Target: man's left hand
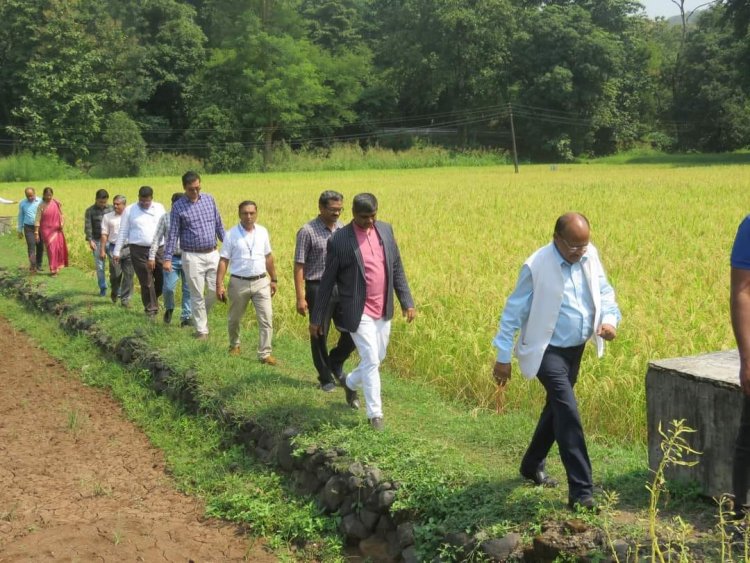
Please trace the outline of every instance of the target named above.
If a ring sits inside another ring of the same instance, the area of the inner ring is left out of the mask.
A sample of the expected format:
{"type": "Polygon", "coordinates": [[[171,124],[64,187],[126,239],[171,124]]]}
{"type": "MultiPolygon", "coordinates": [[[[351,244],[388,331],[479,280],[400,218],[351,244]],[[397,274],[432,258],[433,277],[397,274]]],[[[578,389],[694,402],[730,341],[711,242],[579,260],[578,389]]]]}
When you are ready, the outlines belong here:
{"type": "Polygon", "coordinates": [[[602,324],[598,330],[596,334],[605,340],[610,341],[616,338],[616,328],[609,324],[602,324]]]}
{"type": "Polygon", "coordinates": [[[407,322],[410,323],[416,318],[417,313],[415,308],[413,307],[412,307],[405,310],[404,313],[407,322]]]}
{"type": "Polygon", "coordinates": [[[277,291],[277,282],[273,281],[270,282],[270,288],[272,298],[276,293],[277,291]]]}

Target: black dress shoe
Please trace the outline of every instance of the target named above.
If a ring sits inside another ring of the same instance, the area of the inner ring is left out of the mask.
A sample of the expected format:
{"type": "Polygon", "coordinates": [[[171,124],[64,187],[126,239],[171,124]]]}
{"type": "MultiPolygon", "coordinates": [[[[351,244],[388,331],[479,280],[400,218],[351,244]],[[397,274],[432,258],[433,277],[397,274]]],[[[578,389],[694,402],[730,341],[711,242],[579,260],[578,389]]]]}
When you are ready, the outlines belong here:
{"type": "Polygon", "coordinates": [[[528,480],[532,481],[535,485],[544,487],[549,488],[554,488],[558,486],[558,482],[554,479],[549,477],[543,470],[539,470],[532,472],[528,472],[521,470],[520,472],[521,476],[528,480]]]}
{"type": "Polygon", "coordinates": [[[346,384],[346,377],[344,374],[339,380],[341,384],[345,391],[345,395],[347,404],[353,409],[360,409],[360,404],[357,392],[349,388],[346,384]]]}
{"type": "Polygon", "coordinates": [[[599,514],[599,509],[596,504],[592,496],[584,496],[577,499],[570,499],[568,503],[568,507],[575,512],[587,512],[595,514],[599,514]]]}
{"type": "Polygon", "coordinates": [[[170,324],[172,319],[173,311],[172,309],[166,309],[164,313],[163,320],[164,324],[170,324]]]}

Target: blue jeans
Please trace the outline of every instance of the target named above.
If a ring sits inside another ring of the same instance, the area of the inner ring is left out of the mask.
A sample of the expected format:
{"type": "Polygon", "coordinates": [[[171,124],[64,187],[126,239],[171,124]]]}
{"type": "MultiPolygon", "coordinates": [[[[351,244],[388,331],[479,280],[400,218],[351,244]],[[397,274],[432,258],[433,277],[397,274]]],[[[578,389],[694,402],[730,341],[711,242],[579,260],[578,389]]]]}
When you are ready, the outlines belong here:
{"type": "Polygon", "coordinates": [[[101,290],[106,291],[107,287],[105,269],[105,260],[100,258],[101,242],[96,240],[96,247],[92,252],[94,259],[95,268],[97,276],[98,285],[101,290]]]}
{"type": "Polygon", "coordinates": [[[175,305],[175,292],[178,280],[181,279],[182,298],[181,301],[181,320],[189,320],[191,317],[190,296],[190,292],[186,277],[183,270],[180,256],[173,256],[172,261],[172,272],[164,272],[164,282],[163,293],[165,309],[169,310],[173,310],[175,305]]]}

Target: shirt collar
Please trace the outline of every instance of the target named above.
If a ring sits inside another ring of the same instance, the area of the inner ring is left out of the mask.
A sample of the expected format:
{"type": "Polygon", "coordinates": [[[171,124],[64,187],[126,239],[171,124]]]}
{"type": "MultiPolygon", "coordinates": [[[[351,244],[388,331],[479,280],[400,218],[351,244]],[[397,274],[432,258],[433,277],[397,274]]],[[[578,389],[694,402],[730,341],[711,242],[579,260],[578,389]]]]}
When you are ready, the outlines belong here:
{"type": "MultiPolygon", "coordinates": [[[[567,265],[570,266],[576,265],[567,261],[558,250],[556,245],[552,242],[551,244],[553,248],[555,254],[561,266],[567,265]]],[[[578,263],[582,265],[584,263],[588,260],[588,255],[584,254],[581,259],[578,263]]]]}

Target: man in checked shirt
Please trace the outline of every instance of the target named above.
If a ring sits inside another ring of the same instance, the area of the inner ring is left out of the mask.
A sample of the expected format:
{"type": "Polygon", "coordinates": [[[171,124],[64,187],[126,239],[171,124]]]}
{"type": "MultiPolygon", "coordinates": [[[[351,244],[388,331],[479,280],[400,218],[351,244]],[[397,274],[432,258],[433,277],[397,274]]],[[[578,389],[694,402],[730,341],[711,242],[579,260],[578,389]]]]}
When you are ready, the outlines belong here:
{"type": "Polygon", "coordinates": [[[215,287],[219,254],[217,250],[217,239],[223,242],[225,231],[215,201],[209,194],[201,194],[201,178],[196,172],[188,171],[181,177],[185,195],[174,203],[170,213],[170,226],[166,240],[163,269],[167,272],[171,272],[173,255],[177,247],[178,239],[182,254],[182,267],[188,281],[191,300],[191,309],[196,329],[195,337],[201,340],[208,339],[208,312],[216,300],[215,287]],[[207,296],[203,296],[207,286],[207,296]]]}
{"type": "MultiPolygon", "coordinates": [[[[319,198],[319,215],[301,227],[296,237],[294,272],[297,312],[304,316],[314,308],[318,287],[324,271],[327,243],[334,232],[343,226],[339,219],[343,206],[343,194],[329,190],[323,192],[319,198]]],[[[331,319],[338,303],[338,294],[335,289],[322,324],[323,334],[317,337],[311,337],[311,350],[313,362],[317,371],[321,389],[326,392],[331,392],[335,389],[334,376],[340,378],[343,373],[343,364],[355,348],[354,343],[349,332],[341,332],[337,346],[328,353],[327,339],[331,319]]]]}

